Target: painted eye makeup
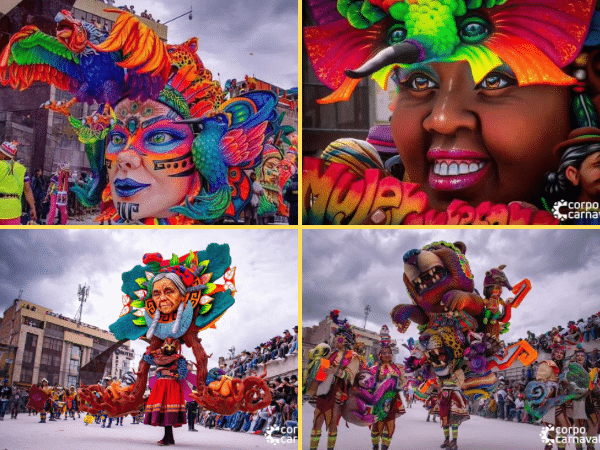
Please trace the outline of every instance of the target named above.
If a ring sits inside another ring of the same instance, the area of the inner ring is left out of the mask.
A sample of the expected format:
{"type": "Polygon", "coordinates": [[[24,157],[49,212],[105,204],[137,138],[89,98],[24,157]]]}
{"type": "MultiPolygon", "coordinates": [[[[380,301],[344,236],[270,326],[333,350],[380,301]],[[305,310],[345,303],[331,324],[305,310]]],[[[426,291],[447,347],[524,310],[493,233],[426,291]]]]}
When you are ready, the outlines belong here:
{"type": "Polygon", "coordinates": [[[418,93],[427,91],[433,89],[437,89],[439,85],[431,76],[425,73],[421,72],[412,72],[400,82],[400,85],[409,90],[418,93]]]}
{"type": "Polygon", "coordinates": [[[161,129],[151,131],[145,134],[144,139],[144,145],[153,152],[158,153],[165,153],[171,151],[177,147],[186,137],[183,133],[176,132],[175,130],[159,130],[161,129]]]}
{"type": "Polygon", "coordinates": [[[108,139],[107,152],[110,153],[116,153],[122,150],[126,143],[126,136],[122,133],[117,131],[113,131],[108,135],[108,139]]]}
{"type": "Polygon", "coordinates": [[[494,71],[486,75],[482,80],[476,87],[476,89],[491,91],[503,89],[507,87],[513,86],[517,84],[517,79],[503,72],[494,71]]]}

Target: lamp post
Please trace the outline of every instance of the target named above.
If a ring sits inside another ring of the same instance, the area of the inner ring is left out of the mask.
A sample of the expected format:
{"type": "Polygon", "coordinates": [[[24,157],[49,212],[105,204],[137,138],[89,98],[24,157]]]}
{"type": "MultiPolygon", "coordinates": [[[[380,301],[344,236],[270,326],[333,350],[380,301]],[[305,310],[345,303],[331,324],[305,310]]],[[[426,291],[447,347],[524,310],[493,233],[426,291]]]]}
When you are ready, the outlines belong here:
{"type": "Polygon", "coordinates": [[[192,12],[193,14],[192,6],[191,6],[189,11],[182,14],[178,16],[163,23],[165,25],[188,14],[189,14],[189,20],[192,20],[193,17],[192,12]]]}

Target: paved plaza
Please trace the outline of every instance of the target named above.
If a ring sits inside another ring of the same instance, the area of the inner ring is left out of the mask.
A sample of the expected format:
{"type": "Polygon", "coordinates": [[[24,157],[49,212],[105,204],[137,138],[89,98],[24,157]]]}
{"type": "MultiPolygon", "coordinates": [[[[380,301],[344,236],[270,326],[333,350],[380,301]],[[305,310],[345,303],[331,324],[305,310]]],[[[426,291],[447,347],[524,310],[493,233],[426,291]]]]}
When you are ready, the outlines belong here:
{"type": "MultiPolygon", "coordinates": [[[[522,423],[510,422],[498,419],[486,419],[479,416],[471,416],[471,419],[465,422],[459,427],[458,444],[458,450],[541,450],[545,447],[540,438],[541,426],[522,423]]],[[[438,450],[443,440],[443,432],[438,422],[426,422],[427,412],[420,403],[415,403],[412,408],[408,408],[406,414],[398,418],[396,422],[396,430],[389,450],[438,450]]],[[[347,428],[343,418],[338,427],[338,436],[335,450],[369,450],[373,447],[370,442],[370,432],[368,428],[351,425],[347,428]]],[[[309,438],[314,409],[310,404],[304,402],[302,411],[303,425],[303,449],[309,449],[309,438]]],[[[326,435],[323,428],[323,436],[319,445],[319,449],[326,449],[326,435]]],[[[573,450],[576,446],[571,442],[566,448],[573,450]]],[[[600,447],[597,443],[596,450],[600,447]]]]}
{"type": "MultiPolygon", "coordinates": [[[[104,428],[97,424],[84,425],[83,416],[75,421],[71,419],[45,423],[39,423],[39,416],[19,415],[18,419],[12,421],[7,414],[4,421],[0,421],[0,450],[127,450],[154,449],[159,448],[157,441],[162,438],[164,429],[145,425],[131,425],[131,417],[124,417],[123,426],[104,428]]],[[[222,450],[271,449],[297,449],[299,444],[277,441],[275,446],[267,440],[265,436],[211,429],[197,426],[198,432],[190,432],[186,426],[174,430],[176,445],[169,447],[175,449],[222,450]]]]}

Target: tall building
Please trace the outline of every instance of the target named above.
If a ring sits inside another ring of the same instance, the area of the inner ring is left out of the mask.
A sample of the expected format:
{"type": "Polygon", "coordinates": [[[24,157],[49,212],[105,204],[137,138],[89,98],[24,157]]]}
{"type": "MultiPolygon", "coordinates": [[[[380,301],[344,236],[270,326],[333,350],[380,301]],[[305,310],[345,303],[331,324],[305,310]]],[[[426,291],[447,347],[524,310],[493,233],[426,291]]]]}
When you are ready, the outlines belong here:
{"type": "MultiPolygon", "coordinates": [[[[79,369],[117,341],[112,333],[94,326],[77,322],[73,319],[55,313],[50,309],[28,301],[17,299],[6,310],[0,324],[0,347],[6,348],[9,355],[17,351],[10,364],[4,366],[10,381],[22,385],[38,384],[45,377],[51,385],[58,384],[64,386],[79,386],[79,369]]],[[[105,375],[120,378],[124,372],[131,370],[130,363],[134,358],[134,351],[126,343],[113,353],[107,364],[105,375]]]]}
{"type": "MultiPolygon", "coordinates": [[[[0,141],[9,141],[16,140],[20,143],[18,157],[24,165],[32,170],[42,168],[45,175],[53,173],[61,163],[69,163],[72,172],[89,172],[89,164],[85,152],[84,144],[80,143],[66,117],[39,107],[47,101],[69,101],[74,95],[36,81],[32,87],[24,91],[14,91],[8,86],[0,86],[0,141]]],[[[99,0],[21,0],[2,0],[0,8],[0,53],[8,42],[11,35],[26,25],[35,25],[48,35],[55,35],[56,25],[54,19],[57,13],[64,9],[71,11],[76,19],[97,24],[107,30],[111,29],[118,14],[103,11],[111,5],[99,0]]],[[[139,20],[154,30],[164,42],[167,38],[167,26],[139,16],[139,20]]],[[[98,106],[78,103],[71,108],[71,113],[76,117],[84,117],[92,114],[98,106]]]]}

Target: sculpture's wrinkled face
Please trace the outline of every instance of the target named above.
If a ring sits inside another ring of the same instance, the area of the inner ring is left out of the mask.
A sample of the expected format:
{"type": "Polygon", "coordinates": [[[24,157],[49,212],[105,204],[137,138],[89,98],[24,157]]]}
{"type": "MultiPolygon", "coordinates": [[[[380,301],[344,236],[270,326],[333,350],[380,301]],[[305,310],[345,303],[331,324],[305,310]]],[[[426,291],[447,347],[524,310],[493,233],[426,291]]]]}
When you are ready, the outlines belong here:
{"type": "Polygon", "coordinates": [[[179,304],[185,300],[185,296],[181,294],[173,282],[168,279],[164,278],[153,283],[152,292],[152,297],[160,312],[164,314],[170,314],[177,310],[179,304]]]}
{"type": "Polygon", "coordinates": [[[169,208],[179,205],[190,192],[195,180],[198,176],[192,161],[191,147],[194,137],[190,125],[174,123],[182,118],[168,106],[152,100],[142,102],[125,99],[116,106],[117,123],[114,129],[109,133],[106,152],[106,162],[114,206],[121,217],[127,220],[136,220],[146,218],[166,218],[176,215],[169,208]]]}
{"type": "Polygon", "coordinates": [[[465,62],[417,64],[401,72],[399,93],[391,123],[394,141],[404,164],[409,180],[420,185],[427,195],[433,208],[443,211],[453,199],[461,199],[474,206],[484,201],[507,204],[514,200],[539,204],[546,173],[557,168],[560,160],[551,152],[555,146],[566,139],[571,129],[569,118],[569,89],[565,87],[534,85],[519,87],[512,71],[506,66],[494,69],[479,83],[474,82],[469,65],[465,62]]]}

